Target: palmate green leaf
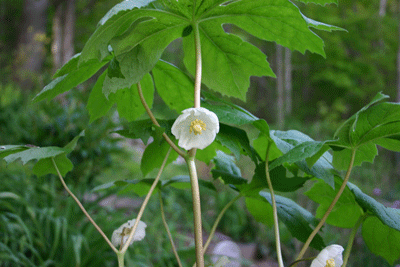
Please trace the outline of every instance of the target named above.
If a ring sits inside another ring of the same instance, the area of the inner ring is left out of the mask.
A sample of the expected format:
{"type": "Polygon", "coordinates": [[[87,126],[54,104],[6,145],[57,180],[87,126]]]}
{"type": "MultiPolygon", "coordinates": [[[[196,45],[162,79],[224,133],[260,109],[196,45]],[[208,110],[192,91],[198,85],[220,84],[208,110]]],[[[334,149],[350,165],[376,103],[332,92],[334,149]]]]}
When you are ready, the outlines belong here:
{"type": "Polygon", "coordinates": [[[247,183],[247,180],[241,177],[241,173],[240,169],[236,166],[235,162],[234,157],[227,155],[221,151],[217,151],[217,155],[213,160],[214,164],[215,162],[215,167],[211,171],[213,178],[216,179],[221,178],[224,182],[226,184],[231,184],[238,185],[242,184],[247,183]]]}
{"type": "Polygon", "coordinates": [[[104,60],[100,62],[96,59],[88,61],[78,67],[76,66],[76,62],[80,56],[79,55],[76,57],[71,59],[66,65],[65,69],[63,68],[59,71],[62,73],[67,73],[62,76],[57,75],[57,77],[52,82],[47,85],[35,96],[34,101],[38,102],[39,101],[46,99],[50,100],[56,96],[69,90],[84,82],[94,75],[97,71],[107,63],[111,59],[110,57],[104,58],[104,60]],[[72,60],[71,66],[69,64],[72,60]]]}
{"type": "MultiPolygon", "coordinates": [[[[279,219],[286,225],[291,234],[299,240],[305,242],[312,231],[311,225],[315,226],[318,224],[318,220],[308,211],[300,206],[290,199],[277,195],[274,197],[276,198],[277,210],[279,219]]],[[[320,235],[317,234],[314,238],[310,245],[314,248],[320,250],[325,247],[324,243],[320,235]]],[[[271,197],[270,193],[264,192],[260,192],[258,197],[256,197],[257,200],[266,202],[271,205],[271,197]]],[[[266,213],[272,211],[272,209],[265,210],[257,208],[249,208],[254,212],[260,212],[263,214],[256,214],[255,217],[268,216],[272,217],[272,213],[268,214],[266,213]]],[[[257,202],[250,202],[251,205],[255,205],[260,204],[257,202]]]]}
{"type": "MultiPolygon", "coordinates": [[[[347,228],[353,228],[357,222],[359,218],[363,213],[361,208],[357,203],[353,194],[348,187],[346,187],[327,219],[327,223],[338,227],[347,228]]],[[[316,215],[317,218],[321,218],[325,213],[336,195],[343,181],[339,179],[335,179],[335,190],[327,184],[321,181],[319,181],[313,185],[311,189],[304,193],[307,196],[312,200],[320,204],[317,210],[316,215]]]]}
{"type": "Polygon", "coordinates": [[[101,60],[109,54],[108,46],[111,39],[127,30],[140,16],[133,16],[132,13],[138,13],[140,7],[146,6],[155,0],[144,0],[140,1],[124,1],[114,7],[101,19],[96,30],[85,45],[78,63],[81,64],[91,59],[96,59],[101,60]]]}
{"type": "Polygon", "coordinates": [[[54,158],[56,164],[60,171],[61,175],[65,175],[68,171],[72,170],[73,165],[66,155],[72,152],[76,146],[77,142],[80,137],[84,136],[84,130],[63,148],[57,147],[47,147],[25,146],[2,146],[6,148],[1,150],[6,151],[0,154],[0,158],[4,158],[4,159],[8,164],[16,160],[20,159],[24,165],[31,160],[37,160],[33,168],[33,172],[38,176],[41,176],[52,173],[53,174],[57,174],[57,172],[53,165],[51,158],[54,158]]]}
{"type": "MultiPolygon", "coordinates": [[[[303,186],[306,181],[310,179],[310,177],[301,177],[294,175],[291,177],[287,175],[286,169],[282,166],[278,166],[270,171],[270,177],[273,189],[276,191],[285,192],[291,192],[295,191],[303,186]]],[[[265,166],[265,162],[262,162],[256,167],[255,172],[250,184],[244,186],[239,190],[247,192],[253,191],[258,192],[264,189],[270,189],[267,182],[265,166]]]]}
{"type": "Polygon", "coordinates": [[[273,218],[273,210],[271,205],[267,202],[259,199],[248,197],[245,198],[246,207],[251,214],[254,218],[257,221],[266,225],[270,227],[272,227],[274,223],[273,218]]]}
{"type": "MultiPolygon", "coordinates": [[[[312,167],[309,167],[306,161],[304,160],[297,161],[296,164],[300,170],[319,179],[323,180],[333,188],[334,186],[334,170],[332,166],[332,156],[326,151],[315,163],[312,167]]],[[[288,131],[271,131],[270,134],[271,139],[273,140],[277,148],[284,154],[288,153],[290,151],[296,146],[302,143],[307,142],[313,142],[314,140],[308,136],[298,131],[294,130],[288,131]]],[[[275,149],[274,145],[272,148],[275,149]]]]}
{"type": "Polygon", "coordinates": [[[239,159],[241,153],[249,156],[253,161],[253,162],[258,163],[257,155],[254,150],[250,145],[250,143],[246,131],[241,129],[220,123],[220,130],[215,139],[222,145],[226,147],[234,154],[237,159],[239,159]]]}
{"type": "MultiPolygon", "coordinates": [[[[160,139],[162,140],[158,142],[154,141],[147,146],[142,156],[141,163],[141,170],[144,177],[148,175],[152,170],[156,168],[160,168],[161,165],[167,153],[170,148],[170,146],[164,139],[160,139]]],[[[171,149],[171,151],[166,164],[167,165],[177,159],[178,155],[175,150],[171,149]]]]}
{"type": "Polygon", "coordinates": [[[70,73],[78,68],[78,63],[80,58],[80,54],[82,53],[77,53],[66,63],[59,69],[56,72],[53,76],[52,78],[54,79],[65,75],[70,73]]]}
{"type": "MultiPolygon", "coordinates": [[[[264,55],[259,49],[236,36],[231,34],[226,34],[222,28],[220,22],[207,21],[206,23],[200,23],[200,34],[203,66],[202,73],[202,82],[212,89],[224,95],[236,97],[244,101],[246,100],[246,93],[250,85],[250,76],[267,76],[276,77],[266,60],[264,55]]],[[[184,62],[189,71],[194,75],[196,63],[195,58],[191,55],[195,55],[194,32],[183,38],[183,43],[185,55],[184,62]]]]}
{"type": "MultiPolygon", "coordinates": [[[[145,109],[140,99],[138,91],[138,85],[134,83],[131,87],[120,90],[117,91],[113,97],[117,105],[117,109],[120,116],[128,120],[128,121],[132,121],[136,119],[145,113],[145,109]]],[[[154,87],[152,79],[150,75],[146,74],[140,82],[144,98],[149,108],[152,108],[154,96],[154,87]]]]}
{"type": "Polygon", "coordinates": [[[324,5],[334,3],[337,5],[338,4],[338,0],[298,0],[296,1],[302,2],[307,4],[309,3],[313,3],[321,5],[324,5]]]}
{"type": "Polygon", "coordinates": [[[226,23],[234,24],[251,34],[261,39],[269,41],[273,41],[292,50],[297,50],[303,53],[307,50],[314,53],[325,55],[323,48],[323,41],[309,29],[307,24],[301,15],[298,8],[288,0],[261,0],[257,1],[249,0],[243,0],[241,1],[234,1],[224,5],[213,6],[200,15],[200,27],[212,20],[220,25],[226,23]]]}
{"type": "Polygon", "coordinates": [[[349,161],[352,149],[356,149],[356,160],[355,165],[360,165],[363,161],[368,161],[372,162],[377,153],[376,144],[381,145],[386,148],[395,151],[400,151],[400,145],[399,139],[400,133],[400,105],[397,103],[380,102],[388,96],[378,93],[373,100],[350,118],[339,128],[335,134],[336,141],[328,142],[334,149],[334,165],[339,169],[343,169],[347,167],[345,163],[349,161]],[[345,151],[340,149],[346,149],[345,151]]]}
{"type": "Polygon", "coordinates": [[[221,99],[208,92],[203,91],[202,94],[204,97],[201,102],[201,106],[206,108],[214,112],[218,116],[220,123],[233,124],[239,126],[247,124],[251,124],[257,128],[262,133],[267,136],[269,136],[269,127],[266,121],[255,116],[246,110],[241,107],[227,101],[221,99]]]}
{"type": "MultiPolygon", "coordinates": [[[[109,95],[108,100],[102,92],[103,83],[107,76],[107,69],[98,79],[90,94],[87,106],[90,116],[90,122],[92,122],[100,117],[105,116],[110,109],[115,104],[117,104],[117,108],[119,115],[129,121],[133,121],[142,115],[145,111],[143,106],[139,97],[137,84],[133,84],[130,88],[126,88],[119,90],[114,94],[109,95]]],[[[150,75],[148,74],[142,78],[141,85],[144,97],[149,107],[152,107],[154,95],[154,86],[150,75]]]]}
{"type": "Polygon", "coordinates": [[[363,222],[362,231],[362,235],[365,242],[368,247],[373,253],[382,257],[389,262],[390,265],[393,265],[395,261],[400,258],[400,232],[383,224],[380,220],[375,217],[369,217],[363,222]]]}
{"type": "Polygon", "coordinates": [[[160,60],[155,66],[152,71],[154,80],[156,87],[158,93],[168,107],[178,112],[179,113],[183,110],[193,106],[194,93],[193,92],[194,84],[192,80],[184,73],[179,69],[171,64],[160,60]]]}
{"type": "MultiPolygon", "coordinates": [[[[283,164],[283,163],[287,163],[291,164],[296,162],[310,158],[316,154],[321,150],[324,145],[325,142],[313,141],[306,141],[304,142],[299,144],[294,147],[289,151],[271,163],[270,168],[270,170],[274,169],[274,168],[283,164]]],[[[311,166],[308,167],[312,167],[312,164],[311,166]]]]}
{"type": "Polygon", "coordinates": [[[330,32],[337,30],[335,31],[346,31],[346,30],[336,26],[331,25],[316,21],[307,17],[302,14],[301,14],[304,19],[309,27],[316,28],[314,29],[322,30],[330,32]]]}
{"type": "Polygon", "coordinates": [[[400,213],[397,209],[391,208],[386,207],[371,197],[363,193],[358,187],[351,183],[348,183],[348,186],[353,193],[357,202],[365,211],[369,212],[375,216],[384,224],[400,232],[400,213]]]}

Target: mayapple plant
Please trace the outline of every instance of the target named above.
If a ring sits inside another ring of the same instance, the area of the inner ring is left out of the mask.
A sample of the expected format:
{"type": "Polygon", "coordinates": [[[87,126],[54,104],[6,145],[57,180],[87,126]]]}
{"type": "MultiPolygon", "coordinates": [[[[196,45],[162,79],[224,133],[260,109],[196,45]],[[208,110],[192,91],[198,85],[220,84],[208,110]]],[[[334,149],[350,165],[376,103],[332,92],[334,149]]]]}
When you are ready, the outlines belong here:
{"type": "MultiPolygon", "coordinates": [[[[151,195],[156,187],[161,191],[175,182],[190,183],[193,201],[195,252],[192,263],[200,267],[205,266],[204,256],[219,222],[228,208],[240,198],[244,198],[248,211],[259,221],[274,227],[277,259],[279,266],[295,266],[298,262],[309,260],[302,257],[310,246],[322,252],[311,262],[312,267],[346,266],[357,231],[362,226],[362,236],[369,249],[392,264],[400,258],[400,214],[398,210],[386,207],[364,193],[349,181],[353,167],[374,159],[377,154],[377,145],[393,151],[400,151],[400,104],[385,102],[387,96],[379,93],[363,108],[343,123],[331,140],[317,141],[296,130],[283,131],[271,130],[265,120],[258,118],[242,108],[215,95],[215,93],[244,100],[250,83],[250,76],[275,76],[261,51],[248,42],[222,28],[223,24],[233,24],[259,39],[270,41],[305,54],[305,50],[325,56],[323,42],[311,29],[330,31],[342,29],[306,17],[292,1],[284,0],[127,0],[113,7],[99,22],[97,28],[82,50],[54,74],[53,80],[35,97],[34,101],[48,100],[77,86],[101,70],[96,82],[91,91],[87,106],[91,122],[105,115],[116,104],[119,116],[129,121],[128,127],[117,132],[127,138],[141,138],[146,144],[151,136],[155,137],[143,153],[141,167],[144,177],[156,168],[160,168],[136,217],[114,231],[111,240],[92,219],[78,199],[69,189],[62,177],[74,167],[67,156],[75,147],[83,132],[64,147],[40,147],[21,145],[2,145],[0,151],[0,157],[9,163],[19,159],[24,163],[35,160],[33,172],[37,175],[55,174],[117,256],[119,267],[124,266],[124,256],[129,246],[144,238],[146,224],[140,220],[151,195]],[[205,243],[203,239],[199,187],[207,182],[197,178],[196,160],[215,163],[211,173],[215,183],[224,183],[226,190],[233,190],[237,195],[220,212],[205,243]],[[285,224],[293,237],[305,243],[294,263],[284,263],[281,253],[278,219],[285,224]],[[325,223],[341,228],[352,228],[345,250],[341,245],[327,245],[318,232],[325,223]],[[304,195],[319,204],[315,215],[292,200],[274,193],[298,191],[309,179],[315,183],[304,195]],[[184,70],[160,59],[164,50],[174,39],[181,39],[184,53],[184,70]],[[188,180],[174,177],[159,181],[164,167],[179,156],[186,160],[188,168],[188,180]],[[156,119],[152,112],[153,98],[155,89],[168,108],[181,115],[174,121],[156,119]],[[242,155],[249,157],[256,165],[251,181],[244,179],[235,163],[242,155]],[[250,140],[245,129],[251,128],[259,134],[255,140],[250,140]],[[137,119],[145,112],[150,119],[144,120],[137,119]],[[201,91],[202,84],[210,90],[201,91]],[[347,170],[342,178],[342,170],[347,170]]],[[[168,228],[160,200],[161,214],[178,265],[183,266],[168,228]]],[[[337,3],[337,0],[299,0],[299,2],[320,4],[337,3]]],[[[227,259],[223,258],[216,266],[222,266],[227,259]]]]}

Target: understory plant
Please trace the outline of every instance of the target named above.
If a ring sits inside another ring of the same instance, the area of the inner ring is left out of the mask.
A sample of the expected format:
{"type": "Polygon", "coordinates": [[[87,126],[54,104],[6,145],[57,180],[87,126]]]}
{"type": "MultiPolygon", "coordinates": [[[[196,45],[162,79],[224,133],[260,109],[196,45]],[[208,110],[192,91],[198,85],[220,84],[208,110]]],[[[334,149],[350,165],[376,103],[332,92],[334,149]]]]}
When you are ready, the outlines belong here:
{"type": "MultiPolygon", "coordinates": [[[[302,14],[296,4],[288,0],[127,0],[113,7],[99,22],[97,28],[82,50],[54,74],[53,80],[35,97],[34,101],[50,100],[82,83],[101,71],[91,91],[86,107],[92,122],[106,115],[115,104],[119,116],[129,122],[116,133],[128,139],[141,139],[147,145],[141,160],[141,172],[146,179],[118,181],[103,185],[101,189],[113,186],[133,189],[145,186],[147,194],[138,213],[112,233],[103,233],[103,226],[96,223],[64,181],[64,176],[74,168],[67,155],[73,151],[79,138],[85,136],[83,131],[63,147],[3,144],[0,148],[0,157],[9,163],[19,159],[23,164],[34,160],[33,172],[38,176],[54,174],[117,257],[119,266],[124,267],[128,247],[145,238],[145,231],[153,226],[141,219],[151,196],[158,191],[160,204],[162,219],[178,266],[183,266],[180,256],[168,227],[168,219],[164,214],[162,193],[177,183],[190,185],[192,193],[192,205],[188,205],[187,212],[193,213],[194,247],[191,264],[200,267],[211,264],[205,260],[205,254],[217,227],[226,210],[239,199],[244,199],[248,210],[257,220],[274,229],[277,260],[279,266],[294,266],[303,261],[310,261],[310,266],[346,266],[357,231],[361,228],[362,237],[372,253],[381,256],[392,266],[400,257],[400,214],[398,210],[386,207],[360,190],[350,179],[353,167],[373,161],[378,152],[377,145],[392,151],[400,151],[400,104],[387,102],[387,96],[380,92],[366,105],[342,124],[330,140],[317,141],[296,130],[280,131],[271,129],[266,121],[253,115],[221,95],[245,100],[251,76],[275,76],[264,54],[256,47],[234,34],[225,31],[222,25],[233,24],[259,39],[276,43],[293,51],[317,53],[324,57],[323,41],[312,31],[317,30],[330,31],[342,29],[309,18],[302,14]],[[199,179],[196,165],[198,161],[212,165],[211,174],[214,183],[223,183],[225,190],[232,190],[236,195],[220,212],[208,235],[208,240],[203,240],[200,186],[216,190],[213,183],[199,179]],[[293,237],[304,243],[294,262],[283,262],[278,221],[286,225],[293,237]],[[351,229],[347,244],[327,244],[319,232],[325,224],[351,229]],[[308,180],[314,183],[304,195],[319,205],[315,215],[281,193],[299,191],[308,180]],[[178,67],[160,58],[168,45],[176,39],[180,40],[184,54],[183,61],[178,67]],[[179,157],[183,158],[187,166],[187,176],[160,178],[165,167],[179,157]],[[176,113],[176,120],[158,119],[152,112],[155,89],[169,110],[176,113]],[[254,165],[254,175],[250,181],[243,177],[235,162],[243,156],[249,157],[254,165]],[[315,258],[303,258],[310,246],[322,252],[315,258]],[[147,177],[158,168],[156,178],[147,177]],[[250,141],[249,132],[257,137],[250,141]]],[[[334,0],[298,0],[304,3],[312,2],[322,5],[338,2],[334,0]]],[[[222,257],[214,266],[223,266],[227,261],[222,257]]]]}

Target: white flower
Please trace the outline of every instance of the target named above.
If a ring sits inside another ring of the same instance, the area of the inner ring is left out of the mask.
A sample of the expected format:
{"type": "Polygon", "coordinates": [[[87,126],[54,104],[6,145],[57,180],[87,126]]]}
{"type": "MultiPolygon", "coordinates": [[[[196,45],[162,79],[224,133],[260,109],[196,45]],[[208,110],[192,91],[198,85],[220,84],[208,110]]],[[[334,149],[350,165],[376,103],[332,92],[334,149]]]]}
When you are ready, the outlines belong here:
{"type": "Polygon", "coordinates": [[[343,263],[342,254],[344,250],[342,246],[334,244],[324,248],[312,262],[310,267],[341,267],[343,263]]]}
{"type": "MultiPolygon", "coordinates": [[[[115,246],[121,245],[121,240],[123,240],[123,245],[127,240],[135,223],[136,219],[132,219],[134,220],[130,220],[122,225],[117,229],[113,232],[111,240],[112,244],[115,246]]],[[[139,241],[143,239],[145,236],[145,229],[147,226],[144,222],[140,221],[139,222],[139,223],[134,234],[132,239],[130,243],[131,246],[134,241],[139,241]]]]}
{"type": "Polygon", "coordinates": [[[177,118],[173,125],[171,130],[173,135],[179,140],[178,145],[183,148],[187,150],[195,148],[203,149],[212,143],[215,139],[216,135],[219,131],[219,122],[218,118],[216,114],[204,108],[188,108],[190,109],[183,110],[181,115],[177,118]]]}

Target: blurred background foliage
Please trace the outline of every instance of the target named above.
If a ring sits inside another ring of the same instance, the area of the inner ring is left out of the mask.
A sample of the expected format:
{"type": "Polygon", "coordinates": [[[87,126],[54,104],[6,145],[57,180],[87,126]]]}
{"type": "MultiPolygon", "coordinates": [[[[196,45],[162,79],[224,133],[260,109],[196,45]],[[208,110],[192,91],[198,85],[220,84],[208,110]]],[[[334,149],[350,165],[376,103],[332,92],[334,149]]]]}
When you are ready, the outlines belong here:
{"type": "MultiPolygon", "coordinates": [[[[81,51],[102,16],[121,0],[0,0],[0,144],[30,144],[38,146],[63,146],[84,129],[86,134],[70,157],[75,167],[65,178],[107,235],[138,211],[138,207],[117,207],[114,202],[100,206],[101,201],[115,195],[113,189],[94,194],[90,191],[94,186],[115,180],[140,179],[140,159],[144,144],[135,140],[123,141],[119,136],[112,133],[121,122],[115,112],[90,124],[85,105],[96,76],[73,90],[49,102],[32,103],[31,99],[49,82],[56,69],[63,65],[75,53],[81,51]]],[[[234,32],[263,50],[278,78],[253,77],[245,103],[235,99],[230,99],[256,115],[267,120],[272,129],[297,129],[317,140],[330,139],[340,123],[361,108],[379,91],[391,96],[393,102],[400,100],[400,57],[399,40],[400,2],[396,0],[356,1],[339,1],[339,5],[322,6],[295,2],[307,17],[344,28],[348,31],[328,33],[315,30],[325,43],[326,58],[308,53],[302,54],[282,48],[273,43],[263,42],[231,25],[224,25],[225,30],[234,32]]],[[[49,176],[40,178],[33,176],[28,165],[22,167],[18,162],[7,166],[0,161],[0,266],[116,266],[115,256],[74,203],[64,192],[56,177],[49,176]]],[[[397,153],[382,152],[373,165],[366,164],[354,170],[353,181],[367,193],[387,206],[394,206],[400,198],[400,158],[397,153]]],[[[237,205],[229,209],[217,231],[237,242],[256,244],[255,262],[274,257],[273,231],[254,221],[246,210],[243,201],[238,201],[237,205]]],[[[176,266],[164,231],[160,217],[158,201],[154,196],[143,220],[148,223],[146,238],[133,247],[126,266],[176,266]]],[[[192,215],[186,211],[191,198],[188,190],[169,189],[162,194],[170,227],[178,247],[182,249],[192,245],[192,215]]],[[[203,192],[204,229],[208,232],[222,207],[234,196],[217,183],[217,192],[203,192]]],[[[385,261],[369,252],[360,238],[355,242],[350,266],[389,266],[385,261]]],[[[290,262],[301,246],[282,225],[281,229],[285,261],[290,262]]],[[[346,243],[346,231],[327,225],[322,233],[326,243],[335,242],[346,243]]],[[[178,39],[168,47],[162,57],[181,67],[182,50],[178,39]]],[[[312,186],[308,182],[302,191],[286,195],[314,212],[317,206],[301,194],[312,186]]],[[[155,96],[155,113],[160,117],[174,118],[174,111],[168,111],[160,98],[155,96]]],[[[186,173],[186,167],[174,163],[165,170],[164,179],[186,173]]],[[[242,157],[238,163],[245,178],[251,179],[252,175],[247,158],[242,157]]],[[[208,180],[210,167],[200,163],[201,178],[208,180]]],[[[136,200],[141,198],[129,192],[121,196],[136,200]]],[[[181,256],[189,254],[182,250],[181,256]]]]}

